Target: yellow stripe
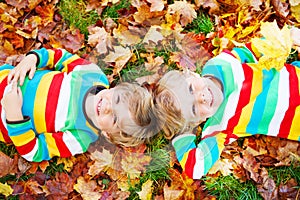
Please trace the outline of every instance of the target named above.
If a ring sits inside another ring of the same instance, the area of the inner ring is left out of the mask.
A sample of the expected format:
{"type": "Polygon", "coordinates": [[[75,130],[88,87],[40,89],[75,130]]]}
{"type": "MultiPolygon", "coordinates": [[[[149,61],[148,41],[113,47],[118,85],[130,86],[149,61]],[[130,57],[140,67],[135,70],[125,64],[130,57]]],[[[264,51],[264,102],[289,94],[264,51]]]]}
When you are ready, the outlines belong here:
{"type": "Polygon", "coordinates": [[[237,125],[234,129],[233,133],[243,133],[243,136],[246,131],[246,128],[251,118],[251,116],[253,109],[255,101],[254,101],[259,93],[262,91],[262,72],[256,68],[254,67],[255,63],[252,67],[249,63],[248,65],[250,65],[252,69],[253,67],[253,80],[258,80],[256,81],[252,81],[252,85],[250,98],[250,102],[244,107],[242,111],[241,116],[237,125]]]}
{"type": "MultiPolygon", "coordinates": [[[[290,133],[288,137],[288,139],[295,140],[299,140],[300,134],[300,128],[299,124],[300,120],[300,107],[299,105],[296,109],[294,118],[293,119],[291,126],[290,133]]],[[[299,71],[296,67],[296,71],[297,77],[300,77],[300,69],[299,71]]],[[[300,88],[300,82],[298,82],[298,88],[300,88]]],[[[299,93],[298,95],[300,95],[299,93]]]]}
{"type": "Polygon", "coordinates": [[[43,76],[38,86],[36,93],[34,107],[33,113],[35,126],[38,133],[47,132],[45,115],[46,109],[47,98],[49,91],[50,85],[54,75],[60,72],[51,72],[53,73],[49,73],[43,76]]]}
{"type": "Polygon", "coordinates": [[[30,142],[36,137],[34,131],[32,130],[30,130],[20,135],[14,136],[12,136],[10,137],[13,142],[15,146],[22,146],[29,143],[30,142]]]}
{"type": "Polygon", "coordinates": [[[62,63],[64,67],[62,70],[62,72],[68,72],[68,65],[75,60],[79,58],[79,56],[75,55],[73,55],[73,56],[69,58],[62,63]]]}
{"type": "Polygon", "coordinates": [[[224,146],[226,135],[227,134],[222,133],[218,133],[216,136],[217,143],[218,147],[219,152],[220,151],[219,153],[220,155],[223,150],[225,146],[224,146]]]}
{"type": "Polygon", "coordinates": [[[181,166],[183,169],[184,172],[185,170],[185,164],[186,164],[189,153],[190,152],[186,152],[182,158],[182,159],[183,160],[179,161],[181,166]]]}
{"type": "Polygon", "coordinates": [[[1,82],[6,78],[10,71],[9,69],[4,69],[6,70],[0,70],[0,82],[1,82]]]}
{"type": "Polygon", "coordinates": [[[51,133],[46,133],[44,134],[45,136],[45,140],[48,148],[49,156],[51,157],[56,156],[60,156],[60,153],[56,145],[55,139],[53,138],[51,133]]]}
{"type": "Polygon", "coordinates": [[[50,49],[51,50],[47,50],[48,52],[48,57],[49,55],[48,61],[46,67],[50,68],[50,69],[54,68],[54,51],[50,49]]]}
{"type": "Polygon", "coordinates": [[[5,142],[2,132],[0,130],[0,141],[5,142]]]}

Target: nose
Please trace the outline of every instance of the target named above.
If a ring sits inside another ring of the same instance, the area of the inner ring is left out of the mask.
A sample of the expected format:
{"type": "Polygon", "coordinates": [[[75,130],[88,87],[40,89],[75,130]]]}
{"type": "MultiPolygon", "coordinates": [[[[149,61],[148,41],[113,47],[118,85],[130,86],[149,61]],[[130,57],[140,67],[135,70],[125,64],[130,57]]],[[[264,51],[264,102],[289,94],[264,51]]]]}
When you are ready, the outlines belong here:
{"type": "Polygon", "coordinates": [[[204,92],[203,91],[199,91],[198,93],[197,91],[196,97],[196,101],[200,103],[205,104],[207,102],[207,98],[204,92]]]}

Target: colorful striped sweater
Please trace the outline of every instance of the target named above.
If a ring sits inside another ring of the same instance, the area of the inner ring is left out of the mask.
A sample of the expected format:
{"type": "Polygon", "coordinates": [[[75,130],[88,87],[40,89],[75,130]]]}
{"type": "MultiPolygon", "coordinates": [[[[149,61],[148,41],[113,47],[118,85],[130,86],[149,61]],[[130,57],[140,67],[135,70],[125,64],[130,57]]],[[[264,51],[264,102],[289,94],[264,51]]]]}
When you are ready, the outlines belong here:
{"type": "Polygon", "coordinates": [[[262,134],[272,136],[276,136],[293,140],[300,141],[300,128],[299,124],[300,118],[300,68],[287,64],[279,71],[274,69],[268,70],[262,70],[256,65],[257,61],[256,54],[252,53],[251,46],[246,46],[242,48],[235,48],[232,52],[226,51],[208,61],[203,68],[202,76],[211,75],[217,78],[222,82],[224,89],[224,100],[215,114],[207,120],[203,129],[201,142],[196,145],[194,141],[196,136],[192,134],[186,134],[176,137],[172,142],[176,152],[177,157],[183,169],[187,175],[195,179],[199,179],[204,175],[206,175],[209,170],[219,158],[222,151],[226,145],[234,141],[238,138],[258,134],[262,134]]]}
{"type": "MultiPolygon", "coordinates": [[[[18,152],[27,160],[38,162],[44,160],[48,160],[55,156],[67,157],[87,151],[89,145],[98,138],[98,131],[89,124],[84,116],[83,103],[85,95],[90,88],[95,85],[101,85],[108,88],[109,83],[105,75],[98,66],[87,61],[62,49],[58,49],[48,50],[43,48],[34,51],[38,58],[38,68],[32,80],[26,78],[24,83],[21,88],[23,96],[23,103],[22,112],[25,120],[12,123],[8,123],[5,118],[4,109],[0,106],[1,117],[0,124],[0,141],[9,142],[13,142],[18,152]]],[[[6,64],[0,67],[0,98],[2,99],[7,83],[7,76],[12,66],[6,64]]]]}

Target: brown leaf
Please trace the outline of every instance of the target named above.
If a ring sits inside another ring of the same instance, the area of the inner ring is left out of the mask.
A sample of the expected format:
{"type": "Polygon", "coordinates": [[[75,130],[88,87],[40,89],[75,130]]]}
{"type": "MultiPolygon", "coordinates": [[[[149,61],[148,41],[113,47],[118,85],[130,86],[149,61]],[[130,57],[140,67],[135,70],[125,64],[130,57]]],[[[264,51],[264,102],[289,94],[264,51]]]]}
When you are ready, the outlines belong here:
{"type": "Polygon", "coordinates": [[[28,6],[28,2],[27,0],[23,1],[25,0],[6,0],[6,3],[18,9],[19,10],[26,8],[28,6]]]}
{"type": "Polygon", "coordinates": [[[185,26],[193,21],[193,19],[197,17],[197,14],[195,10],[194,5],[189,3],[190,2],[182,1],[174,1],[174,4],[169,5],[168,9],[168,13],[177,13],[181,16],[180,23],[182,26],[185,26]]]}
{"type": "Polygon", "coordinates": [[[101,55],[102,54],[106,54],[110,48],[111,50],[112,48],[112,37],[106,31],[104,28],[96,27],[91,27],[89,29],[88,44],[89,44],[93,47],[96,47],[97,52],[101,55]]]}
{"type": "Polygon", "coordinates": [[[8,156],[2,152],[0,150],[0,177],[7,176],[5,175],[11,174],[15,174],[17,171],[17,160],[15,159],[13,159],[8,156]]]}
{"type": "Polygon", "coordinates": [[[262,178],[262,182],[256,186],[258,191],[265,200],[269,200],[278,199],[278,188],[277,188],[274,180],[270,178],[269,178],[267,170],[264,168],[262,168],[262,171],[260,175],[262,178]]]}
{"type": "Polygon", "coordinates": [[[79,177],[77,180],[77,184],[74,185],[74,189],[79,193],[84,200],[93,200],[100,199],[100,198],[102,195],[100,191],[99,191],[100,189],[97,184],[95,180],[89,180],[87,181],[83,178],[85,177],[79,177]]]}
{"type": "Polygon", "coordinates": [[[46,193],[47,198],[53,198],[68,199],[68,194],[72,192],[73,190],[74,181],[68,174],[64,173],[56,173],[55,178],[56,179],[46,181],[46,186],[44,189],[44,190],[46,193]]]}
{"type": "Polygon", "coordinates": [[[36,8],[35,6],[35,11],[39,14],[43,21],[44,26],[45,26],[50,23],[53,22],[54,13],[55,9],[55,6],[51,4],[50,4],[43,6],[43,7],[39,5],[36,8]]]}
{"type": "Polygon", "coordinates": [[[167,200],[178,200],[182,199],[182,198],[184,194],[184,190],[176,189],[172,189],[172,188],[167,186],[167,184],[165,184],[164,189],[164,199],[167,200]]]}

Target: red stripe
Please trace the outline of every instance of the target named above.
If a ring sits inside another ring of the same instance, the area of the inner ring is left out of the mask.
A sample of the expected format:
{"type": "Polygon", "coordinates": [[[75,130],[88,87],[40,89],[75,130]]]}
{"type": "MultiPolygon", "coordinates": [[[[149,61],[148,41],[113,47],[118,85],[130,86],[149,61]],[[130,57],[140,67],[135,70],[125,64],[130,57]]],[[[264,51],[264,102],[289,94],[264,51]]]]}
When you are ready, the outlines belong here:
{"type": "Polygon", "coordinates": [[[286,112],[282,122],[280,126],[278,137],[287,138],[289,134],[291,126],[295,113],[296,107],[300,105],[299,87],[298,83],[299,81],[296,72],[295,67],[291,65],[287,64],[286,63],[286,68],[289,73],[289,87],[290,91],[289,106],[288,110],[286,112]]]}
{"type": "Polygon", "coordinates": [[[64,144],[63,138],[63,134],[65,133],[61,132],[56,132],[58,133],[53,133],[52,135],[55,140],[56,144],[56,146],[57,146],[60,153],[60,157],[68,157],[72,156],[72,155],[65,143],[64,144]]]}
{"type": "Polygon", "coordinates": [[[32,151],[35,145],[37,140],[36,139],[35,137],[33,140],[28,143],[25,144],[21,146],[16,146],[17,151],[22,155],[25,155],[32,151]]]}
{"type": "Polygon", "coordinates": [[[53,49],[54,53],[54,66],[62,56],[62,50],[60,49],[53,49]]]}
{"type": "MultiPolygon", "coordinates": [[[[12,142],[9,136],[8,135],[7,129],[5,127],[1,119],[0,122],[0,134],[2,134],[5,142],[7,143],[11,143],[12,142]]],[[[0,95],[1,99],[3,98],[3,94],[6,86],[7,86],[7,76],[0,84],[0,95]]],[[[0,117],[2,114],[2,105],[0,102],[0,117]]]]}
{"type": "Polygon", "coordinates": [[[186,173],[188,177],[193,178],[193,174],[194,168],[196,161],[196,148],[195,148],[191,150],[190,150],[188,155],[187,162],[185,164],[185,173],[186,173]]]}
{"type": "Polygon", "coordinates": [[[245,45],[251,52],[256,59],[257,60],[260,58],[256,57],[260,55],[256,55],[253,50],[252,47],[252,43],[246,43],[246,45],[245,45]]]}
{"type": "Polygon", "coordinates": [[[45,115],[46,122],[47,132],[55,132],[55,119],[58,101],[59,94],[62,82],[64,77],[63,73],[59,73],[59,74],[54,75],[49,88],[49,92],[47,98],[45,115]]]}
{"type": "Polygon", "coordinates": [[[68,72],[74,71],[73,70],[74,68],[79,65],[85,65],[90,64],[92,63],[82,58],[77,58],[79,59],[76,59],[70,63],[69,63],[67,67],[68,67],[68,72]]]}
{"type": "Polygon", "coordinates": [[[239,122],[242,111],[243,108],[249,103],[250,99],[252,86],[253,78],[253,71],[245,62],[242,66],[244,73],[245,80],[243,82],[242,87],[240,93],[240,95],[236,110],[234,116],[229,119],[225,133],[227,134],[225,142],[226,144],[230,142],[229,139],[231,138],[235,138],[235,139],[239,138],[237,136],[233,134],[233,130],[239,122]]]}

